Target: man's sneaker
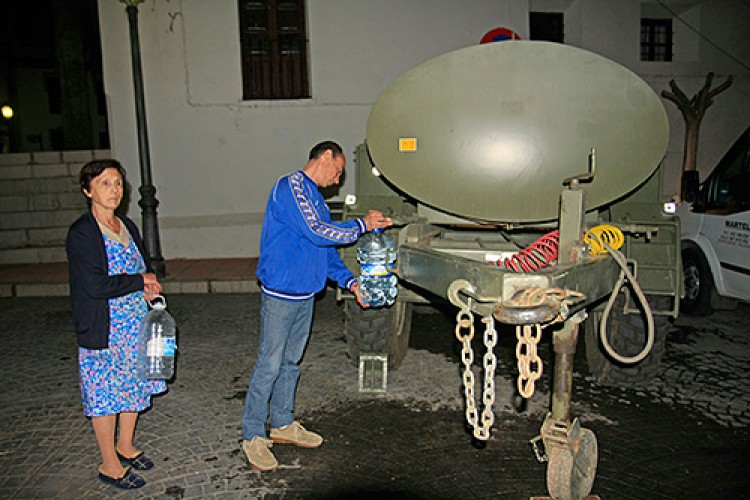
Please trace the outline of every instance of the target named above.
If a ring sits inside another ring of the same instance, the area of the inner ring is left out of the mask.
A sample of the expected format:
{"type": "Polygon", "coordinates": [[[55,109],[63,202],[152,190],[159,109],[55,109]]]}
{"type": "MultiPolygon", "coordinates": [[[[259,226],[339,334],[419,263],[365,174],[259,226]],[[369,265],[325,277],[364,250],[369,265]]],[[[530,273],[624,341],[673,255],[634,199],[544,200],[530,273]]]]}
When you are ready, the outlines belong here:
{"type": "Polygon", "coordinates": [[[313,432],[306,430],[302,425],[295,421],[291,424],[280,428],[273,428],[270,432],[270,436],[272,441],[280,443],[287,443],[306,448],[312,448],[320,446],[324,439],[319,435],[313,432]]]}
{"type": "Polygon", "coordinates": [[[271,440],[257,436],[249,440],[243,440],[242,447],[249,462],[254,469],[262,471],[269,471],[274,469],[278,466],[278,462],[270,450],[273,444],[271,440]]]}

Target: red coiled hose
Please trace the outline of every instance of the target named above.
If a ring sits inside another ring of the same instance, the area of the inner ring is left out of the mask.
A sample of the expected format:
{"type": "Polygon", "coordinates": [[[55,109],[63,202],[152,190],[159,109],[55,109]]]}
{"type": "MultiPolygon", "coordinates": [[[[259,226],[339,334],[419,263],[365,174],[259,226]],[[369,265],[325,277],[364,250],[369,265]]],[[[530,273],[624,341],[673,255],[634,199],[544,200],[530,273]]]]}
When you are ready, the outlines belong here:
{"type": "Polygon", "coordinates": [[[559,231],[555,230],[542,236],[528,247],[505,259],[492,262],[494,264],[509,270],[516,272],[533,272],[549,265],[557,258],[559,242],[559,231]]]}

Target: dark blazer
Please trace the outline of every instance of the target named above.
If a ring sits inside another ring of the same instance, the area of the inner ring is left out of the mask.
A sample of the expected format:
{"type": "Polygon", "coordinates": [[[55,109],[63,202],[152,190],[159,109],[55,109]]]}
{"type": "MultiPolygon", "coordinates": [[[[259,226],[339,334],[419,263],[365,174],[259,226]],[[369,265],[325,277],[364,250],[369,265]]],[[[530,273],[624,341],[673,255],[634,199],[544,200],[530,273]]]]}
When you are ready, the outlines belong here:
{"type": "MultiPolygon", "coordinates": [[[[69,282],[72,305],[72,312],[78,345],[90,349],[103,349],[108,347],[110,314],[108,299],[117,297],[143,289],[144,285],[143,275],[137,274],[122,274],[108,277],[108,265],[104,238],[93,214],[89,211],[74,222],[69,229],[66,240],[66,246],[69,268],[69,282]]],[[[144,259],[148,272],[152,272],[139,232],[133,221],[126,217],[120,216],[144,259]]]]}

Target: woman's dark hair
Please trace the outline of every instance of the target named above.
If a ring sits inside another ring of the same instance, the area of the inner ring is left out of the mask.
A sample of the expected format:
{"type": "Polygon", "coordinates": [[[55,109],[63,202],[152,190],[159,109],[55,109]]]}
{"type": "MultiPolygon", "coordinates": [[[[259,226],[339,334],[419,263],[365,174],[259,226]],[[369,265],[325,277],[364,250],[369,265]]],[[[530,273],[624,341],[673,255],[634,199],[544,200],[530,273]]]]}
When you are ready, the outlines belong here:
{"type": "Polygon", "coordinates": [[[312,148],[309,155],[310,160],[317,158],[321,155],[326,151],[331,150],[333,158],[343,154],[343,151],[340,145],[332,141],[323,141],[312,148]]]}
{"type": "Polygon", "coordinates": [[[119,161],[112,159],[105,159],[101,160],[96,160],[86,163],[81,169],[79,176],[80,185],[82,192],[91,190],[91,181],[102,173],[106,168],[115,168],[121,175],[123,183],[123,189],[126,185],[126,171],[119,161]]]}

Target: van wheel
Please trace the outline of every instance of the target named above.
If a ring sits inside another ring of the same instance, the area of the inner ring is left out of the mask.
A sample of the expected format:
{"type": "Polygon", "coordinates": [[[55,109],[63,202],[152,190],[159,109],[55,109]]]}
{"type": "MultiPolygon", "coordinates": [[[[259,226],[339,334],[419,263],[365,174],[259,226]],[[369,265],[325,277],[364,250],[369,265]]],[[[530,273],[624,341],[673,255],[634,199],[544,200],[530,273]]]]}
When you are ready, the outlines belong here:
{"type": "MultiPolygon", "coordinates": [[[[589,371],[599,382],[607,385],[624,386],[644,385],[652,381],[657,374],[665,351],[669,322],[667,317],[654,315],[654,342],[650,353],[641,361],[632,365],[624,364],[611,358],[602,346],[599,331],[603,310],[596,310],[591,312],[584,324],[585,338],[585,348],[589,371]]],[[[607,323],[609,331],[607,339],[615,352],[623,356],[635,356],[641,351],[646,341],[646,320],[643,314],[627,314],[623,312],[624,297],[621,293],[612,308],[607,323]]],[[[666,309],[671,298],[665,297],[647,297],[651,309],[666,309]]]]}
{"type": "Polygon", "coordinates": [[[346,300],[344,305],[346,350],[349,357],[353,364],[358,365],[361,352],[376,352],[388,354],[388,369],[395,369],[399,367],[406,355],[408,349],[411,326],[413,305],[408,302],[396,301],[391,307],[370,309],[363,309],[354,300],[346,300]]]}
{"type": "Polygon", "coordinates": [[[692,249],[682,251],[683,273],[685,295],[680,304],[680,311],[686,315],[699,316],[705,316],[710,314],[714,311],[711,305],[711,295],[713,287],[713,281],[708,264],[700,251],[692,249]]]}

